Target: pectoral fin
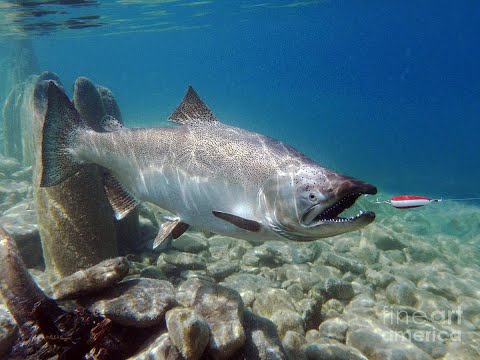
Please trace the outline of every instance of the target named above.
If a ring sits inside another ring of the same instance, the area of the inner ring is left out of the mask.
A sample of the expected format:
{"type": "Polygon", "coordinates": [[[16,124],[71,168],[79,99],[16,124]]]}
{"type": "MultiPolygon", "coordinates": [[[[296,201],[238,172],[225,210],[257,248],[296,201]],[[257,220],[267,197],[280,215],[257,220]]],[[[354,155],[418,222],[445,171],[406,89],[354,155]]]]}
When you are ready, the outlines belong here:
{"type": "Polygon", "coordinates": [[[118,220],[122,219],[126,216],[139,205],[139,201],[124,188],[118,181],[114,176],[107,172],[106,172],[104,176],[104,186],[105,192],[110,203],[115,213],[115,218],[118,220]]]}
{"type": "Polygon", "coordinates": [[[157,248],[160,245],[168,238],[171,233],[173,239],[180,237],[189,227],[189,225],[183,222],[182,222],[180,218],[167,218],[165,222],[161,225],[158,233],[156,237],[153,245],[153,249],[157,248]]]}
{"type": "Polygon", "coordinates": [[[252,220],[247,219],[231,214],[223,212],[217,211],[212,211],[213,215],[216,217],[226,221],[242,229],[253,232],[259,232],[261,228],[261,224],[259,222],[252,220]]]}

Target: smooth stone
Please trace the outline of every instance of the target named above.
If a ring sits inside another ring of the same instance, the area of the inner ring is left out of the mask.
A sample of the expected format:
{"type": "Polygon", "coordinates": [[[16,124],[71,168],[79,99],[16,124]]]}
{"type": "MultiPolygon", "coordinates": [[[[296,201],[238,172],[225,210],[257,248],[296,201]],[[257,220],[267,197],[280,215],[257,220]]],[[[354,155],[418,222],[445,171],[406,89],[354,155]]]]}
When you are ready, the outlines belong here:
{"type": "Polygon", "coordinates": [[[480,298],[480,282],[468,279],[463,279],[455,275],[445,271],[440,272],[430,271],[425,278],[419,281],[418,288],[444,297],[451,301],[456,301],[456,298],[460,296],[468,296],[474,298],[480,298]]]}
{"type": "Polygon", "coordinates": [[[343,256],[338,255],[332,252],[326,252],[321,254],[324,259],[326,264],[337,268],[343,272],[351,272],[357,274],[363,274],[365,271],[365,266],[353,259],[343,256]]]}
{"type": "Polygon", "coordinates": [[[164,273],[160,271],[157,267],[153,266],[148,266],[140,271],[140,277],[155,279],[162,280],[167,280],[167,278],[164,273]]]}
{"type": "Polygon", "coordinates": [[[238,261],[220,261],[209,265],[207,265],[207,273],[216,280],[219,281],[223,280],[224,278],[237,272],[241,269],[238,261]]]}
{"type": "Polygon", "coordinates": [[[208,240],[200,235],[196,233],[187,232],[178,238],[173,240],[171,246],[175,249],[181,252],[185,252],[192,253],[196,254],[204,250],[208,249],[208,240]]]}
{"type": "Polygon", "coordinates": [[[324,283],[326,278],[322,276],[317,273],[311,272],[308,268],[304,270],[297,269],[290,265],[285,265],[282,267],[286,268],[285,274],[287,279],[294,281],[300,285],[303,292],[308,292],[311,288],[317,284],[324,283]]]}
{"type": "Polygon", "coordinates": [[[294,312],[298,313],[295,302],[292,298],[288,293],[288,292],[282,289],[266,288],[258,292],[254,303],[252,307],[253,312],[258,315],[264,317],[271,319],[274,313],[280,310],[290,310],[294,312]]]}
{"type": "Polygon", "coordinates": [[[163,322],[167,311],[176,305],[175,291],[172,284],[168,281],[143,278],[123,281],[119,283],[114,287],[107,289],[101,293],[84,301],[87,308],[91,311],[98,311],[113,321],[125,326],[140,327],[147,327],[159,324],[163,322]]]}
{"type": "Polygon", "coordinates": [[[21,170],[22,169],[22,165],[20,163],[17,159],[0,154],[0,169],[2,169],[2,173],[3,172],[10,175],[11,174],[21,170]]]}
{"type": "Polygon", "coordinates": [[[301,348],[306,344],[306,340],[304,336],[294,331],[288,330],[282,340],[282,344],[289,359],[302,360],[307,360],[307,356],[301,348]]]}
{"type": "Polygon", "coordinates": [[[277,326],[277,330],[280,337],[283,337],[287,331],[291,330],[303,335],[305,334],[305,324],[303,319],[301,315],[294,311],[287,309],[279,309],[273,313],[270,319],[277,326]]]}
{"type": "Polygon", "coordinates": [[[257,316],[249,311],[245,311],[244,316],[244,323],[246,336],[246,340],[245,344],[240,351],[239,359],[281,360],[285,360],[289,359],[283,347],[277,332],[275,324],[269,320],[265,318],[257,316]]]}
{"type": "Polygon", "coordinates": [[[206,269],[206,261],[204,257],[200,255],[182,252],[174,250],[170,250],[165,253],[161,255],[166,262],[184,270],[193,270],[206,269]]]}
{"type": "Polygon", "coordinates": [[[125,277],[129,271],[129,262],[123,257],[117,257],[117,258],[105,260],[96,265],[84,270],[80,270],[51,284],[54,298],[58,300],[75,299],[88,294],[100,291],[117,283],[125,277]]]}
{"type": "Polygon", "coordinates": [[[204,318],[191,309],[181,308],[175,308],[166,312],[166,323],[170,339],[180,352],[185,360],[196,360],[200,358],[205,350],[209,342],[210,332],[208,323],[204,318]]]}
{"type": "Polygon", "coordinates": [[[349,327],[348,323],[339,318],[332,318],[328,319],[321,323],[318,329],[321,336],[339,341],[339,342],[344,343],[346,338],[346,334],[349,327]]]}
{"type": "Polygon", "coordinates": [[[459,303],[458,310],[459,308],[462,312],[463,317],[474,323],[477,322],[480,318],[480,300],[478,299],[473,298],[465,296],[461,296],[463,297],[459,297],[459,303]]]}
{"type": "Polygon", "coordinates": [[[350,251],[353,247],[358,246],[358,240],[357,238],[347,237],[351,234],[345,234],[346,236],[339,239],[334,242],[333,249],[335,252],[346,253],[350,251]]]}
{"type": "Polygon", "coordinates": [[[404,252],[408,262],[411,263],[415,263],[419,262],[424,263],[428,263],[432,262],[435,258],[440,258],[441,256],[437,249],[429,244],[421,243],[417,243],[413,246],[410,246],[404,249],[404,252]]]}
{"type": "Polygon", "coordinates": [[[342,303],[339,300],[335,299],[329,299],[323,304],[321,312],[324,319],[336,317],[340,316],[343,312],[344,311],[344,307],[342,303]]]}
{"type": "Polygon", "coordinates": [[[325,299],[320,297],[314,298],[306,298],[299,301],[297,307],[301,312],[301,316],[304,322],[306,330],[314,328],[317,328],[323,319],[321,311],[323,303],[325,299]]]}
{"type": "Polygon", "coordinates": [[[173,343],[170,338],[168,332],[157,337],[152,337],[137,353],[137,354],[129,358],[129,360],[183,360],[182,356],[173,343]]]}
{"type": "Polygon", "coordinates": [[[430,356],[414,345],[403,336],[391,330],[378,326],[372,325],[364,327],[357,326],[352,329],[347,331],[347,335],[346,344],[356,348],[362,352],[369,360],[433,360],[430,356]]]}
{"type": "Polygon", "coordinates": [[[312,343],[304,346],[304,350],[308,360],[368,360],[360,351],[355,348],[341,344],[336,344],[312,343]]]}
{"type": "Polygon", "coordinates": [[[367,281],[372,284],[375,288],[379,288],[382,289],[384,288],[394,280],[394,276],[388,273],[381,271],[376,271],[371,269],[367,269],[365,274],[366,276],[367,281]]]}
{"type": "Polygon", "coordinates": [[[417,316],[418,312],[414,312],[413,316],[405,316],[401,318],[397,316],[389,319],[387,318],[382,322],[395,332],[404,336],[420,349],[434,358],[439,358],[444,356],[447,350],[445,343],[447,341],[451,338],[451,331],[446,328],[439,328],[435,326],[427,320],[417,316]]]}
{"type": "Polygon", "coordinates": [[[277,265],[286,263],[291,264],[303,264],[314,260],[316,254],[314,250],[312,250],[309,244],[297,243],[293,244],[280,241],[268,241],[263,244],[254,248],[254,255],[258,257],[263,263],[277,265]]]}
{"type": "Polygon", "coordinates": [[[384,251],[395,250],[402,250],[407,247],[403,242],[399,240],[399,236],[393,232],[387,229],[377,225],[374,229],[370,229],[372,233],[369,237],[377,248],[384,251]]]}
{"type": "Polygon", "coordinates": [[[264,288],[269,288],[273,286],[273,283],[261,276],[253,274],[237,273],[239,274],[233,274],[224,279],[225,280],[219,284],[235,290],[239,292],[252,291],[256,292],[264,288]]]}
{"type": "Polygon", "coordinates": [[[18,329],[17,325],[15,321],[12,317],[9,312],[0,305],[0,358],[6,358],[6,355],[10,350],[14,343],[17,337],[18,333],[18,329]]]}
{"type": "Polygon", "coordinates": [[[358,259],[365,263],[370,265],[376,263],[379,255],[379,251],[375,246],[371,245],[367,246],[359,246],[353,247],[350,249],[350,253],[357,259],[358,259]]]}
{"type": "Polygon", "coordinates": [[[386,290],[386,295],[389,302],[394,304],[410,306],[415,306],[417,299],[414,292],[413,288],[406,284],[403,284],[395,282],[389,285],[386,290]]]}
{"type": "Polygon", "coordinates": [[[383,255],[389,259],[390,260],[399,264],[401,264],[405,263],[406,259],[405,255],[404,255],[403,251],[399,250],[388,250],[383,252],[383,255]]]}
{"type": "Polygon", "coordinates": [[[291,297],[296,301],[300,301],[300,300],[304,299],[305,294],[304,293],[301,286],[298,284],[295,283],[290,285],[286,288],[286,290],[291,297]]]}
{"type": "Polygon", "coordinates": [[[214,284],[197,279],[189,279],[181,284],[177,293],[177,298],[180,303],[193,309],[200,315],[206,319],[210,328],[210,334],[209,351],[214,359],[228,359],[245,344],[246,336],[242,324],[243,318],[244,306],[240,295],[235,291],[226,287],[214,284]]]}
{"type": "Polygon", "coordinates": [[[42,249],[39,231],[37,224],[36,213],[35,206],[31,200],[23,200],[3,213],[3,216],[0,217],[0,223],[15,241],[21,256],[27,268],[36,268],[43,269],[44,267],[43,250],[42,249]]]}
{"type": "Polygon", "coordinates": [[[325,281],[325,286],[327,297],[336,299],[350,301],[354,296],[354,292],[352,284],[344,281],[333,278],[330,278],[325,281]]]}
{"type": "Polygon", "coordinates": [[[418,301],[416,306],[418,310],[426,314],[431,314],[438,311],[444,312],[451,313],[452,309],[452,305],[449,300],[439,295],[436,295],[429,292],[421,289],[417,289],[417,297],[418,301]]]}
{"type": "Polygon", "coordinates": [[[477,345],[475,348],[474,346],[465,344],[459,341],[452,341],[447,344],[447,352],[442,360],[476,360],[480,359],[480,350],[477,345]]]}

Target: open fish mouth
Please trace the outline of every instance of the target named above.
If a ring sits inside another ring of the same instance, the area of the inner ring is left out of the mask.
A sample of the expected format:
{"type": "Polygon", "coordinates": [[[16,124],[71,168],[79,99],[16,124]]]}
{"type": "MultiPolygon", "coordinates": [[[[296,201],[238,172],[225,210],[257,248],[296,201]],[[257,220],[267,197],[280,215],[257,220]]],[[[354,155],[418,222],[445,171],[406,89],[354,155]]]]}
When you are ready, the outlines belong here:
{"type": "Polygon", "coordinates": [[[350,217],[339,217],[340,214],[353,205],[360,196],[367,193],[359,192],[353,192],[348,194],[332,205],[322,211],[323,205],[319,204],[314,205],[310,208],[307,211],[302,218],[302,222],[304,226],[311,227],[327,223],[352,223],[361,221],[362,222],[369,223],[375,219],[375,213],[371,211],[365,211],[360,210],[358,214],[350,217]]]}

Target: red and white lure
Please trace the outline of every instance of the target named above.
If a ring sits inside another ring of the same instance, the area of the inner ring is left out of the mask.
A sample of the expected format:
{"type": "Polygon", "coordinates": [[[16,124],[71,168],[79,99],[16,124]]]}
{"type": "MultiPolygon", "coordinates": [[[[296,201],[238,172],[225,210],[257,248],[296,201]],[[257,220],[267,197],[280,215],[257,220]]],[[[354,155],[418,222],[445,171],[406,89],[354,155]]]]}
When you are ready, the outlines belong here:
{"type": "Polygon", "coordinates": [[[463,200],[479,200],[480,198],[474,198],[452,199],[432,199],[424,196],[412,195],[402,195],[398,196],[394,196],[389,200],[382,200],[379,198],[377,198],[376,203],[386,203],[391,205],[396,208],[401,209],[407,209],[420,207],[426,205],[437,202],[440,202],[448,200],[462,201],[463,200]]]}
{"type": "Polygon", "coordinates": [[[405,209],[414,208],[422,206],[427,205],[433,202],[439,202],[443,200],[439,199],[431,199],[423,196],[411,195],[402,195],[400,196],[395,196],[390,199],[389,202],[393,207],[400,209],[405,209]]]}

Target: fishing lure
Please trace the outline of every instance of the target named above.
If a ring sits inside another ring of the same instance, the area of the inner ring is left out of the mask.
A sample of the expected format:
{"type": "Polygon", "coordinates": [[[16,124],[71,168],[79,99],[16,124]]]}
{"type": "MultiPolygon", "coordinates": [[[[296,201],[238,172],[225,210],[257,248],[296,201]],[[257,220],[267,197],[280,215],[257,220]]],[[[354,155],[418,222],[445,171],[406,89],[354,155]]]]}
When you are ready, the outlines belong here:
{"type": "Polygon", "coordinates": [[[443,198],[436,199],[432,199],[424,196],[414,195],[401,195],[397,196],[393,196],[390,200],[382,200],[378,197],[375,203],[385,203],[389,204],[398,209],[406,209],[415,208],[427,205],[433,203],[445,201],[449,200],[450,201],[454,200],[455,201],[480,200],[480,198],[472,198],[450,199],[441,199],[443,198]]]}

